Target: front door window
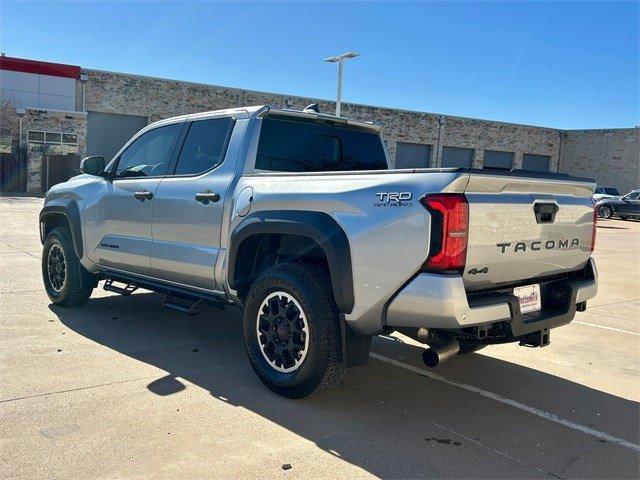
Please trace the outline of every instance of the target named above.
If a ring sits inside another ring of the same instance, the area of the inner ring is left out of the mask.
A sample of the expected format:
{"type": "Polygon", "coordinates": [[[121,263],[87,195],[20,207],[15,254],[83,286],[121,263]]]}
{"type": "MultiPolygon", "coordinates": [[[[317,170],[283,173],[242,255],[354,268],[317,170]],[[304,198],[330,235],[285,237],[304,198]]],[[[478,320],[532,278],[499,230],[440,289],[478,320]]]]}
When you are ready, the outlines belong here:
{"type": "Polygon", "coordinates": [[[172,124],[153,129],[145,133],[138,138],[120,155],[115,173],[115,179],[135,177],[160,176],[166,173],[173,145],[180,128],[181,124],[172,124]]]}

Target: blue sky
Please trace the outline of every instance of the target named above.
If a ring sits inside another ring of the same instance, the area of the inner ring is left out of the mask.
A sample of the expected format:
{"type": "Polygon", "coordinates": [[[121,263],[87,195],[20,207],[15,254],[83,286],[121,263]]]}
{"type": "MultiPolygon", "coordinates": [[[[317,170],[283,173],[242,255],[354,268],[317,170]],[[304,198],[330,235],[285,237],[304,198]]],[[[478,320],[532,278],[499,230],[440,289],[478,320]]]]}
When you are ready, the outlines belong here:
{"type": "Polygon", "coordinates": [[[362,54],[345,65],[344,101],[564,128],[628,127],[640,124],[639,66],[640,62],[640,2],[419,2],[250,3],[246,2],[154,3],[66,2],[44,3],[1,1],[0,47],[7,55],[69,63],[86,67],[330,99],[335,97],[336,66],[321,61],[327,56],[354,49],[362,54]]]}

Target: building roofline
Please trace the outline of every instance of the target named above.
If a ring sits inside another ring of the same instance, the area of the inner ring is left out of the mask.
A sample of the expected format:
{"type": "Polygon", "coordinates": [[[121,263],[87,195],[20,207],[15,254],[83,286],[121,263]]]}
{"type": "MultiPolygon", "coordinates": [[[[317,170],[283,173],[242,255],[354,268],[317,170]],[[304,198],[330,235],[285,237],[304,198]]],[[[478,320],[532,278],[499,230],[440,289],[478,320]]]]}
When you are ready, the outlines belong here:
{"type": "Polygon", "coordinates": [[[632,127],[628,127],[606,128],[599,128],[577,129],[568,129],[562,130],[567,133],[574,132],[578,132],[601,131],[611,132],[620,131],[636,131],[640,130],[640,126],[636,126],[632,127]]]}
{"type": "Polygon", "coordinates": [[[0,58],[0,70],[12,71],[35,74],[77,79],[81,70],[80,66],[58,63],[12,57],[2,55],[0,58]]]}
{"type": "MultiPolygon", "coordinates": [[[[272,95],[291,98],[291,97],[306,100],[335,103],[335,100],[267,91],[249,89],[209,83],[198,82],[146,75],[136,74],[131,73],[83,67],[82,70],[87,73],[94,72],[126,76],[130,77],[156,80],[209,87],[223,88],[238,91],[245,91],[258,94],[267,95],[272,95]]],[[[565,131],[560,128],[503,121],[497,120],[469,117],[424,111],[413,110],[386,106],[354,103],[342,101],[342,106],[346,105],[354,107],[379,109],[397,112],[402,112],[420,115],[428,115],[438,117],[492,123],[520,127],[526,127],[557,132],[565,131]]]]}
{"type": "MultiPolygon", "coordinates": [[[[143,78],[194,85],[229,89],[237,91],[245,91],[258,94],[297,98],[303,100],[312,100],[331,103],[335,103],[334,100],[282,93],[258,90],[184,80],[114,71],[91,68],[86,68],[73,65],[14,57],[4,56],[0,60],[0,69],[4,69],[24,72],[67,77],[77,79],[81,71],[105,73],[139,78],[143,78]]],[[[345,105],[354,107],[380,109],[419,115],[425,115],[462,120],[492,123],[518,127],[526,127],[557,132],[588,131],[602,130],[600,131],[633,130],[638,129],[638,126],[631,127],[570,129],[511,122],[482,118],[461,116],[427,111],[421,111],[380,105],[362,104],[347,102],[341,102],[345,105]]]]}

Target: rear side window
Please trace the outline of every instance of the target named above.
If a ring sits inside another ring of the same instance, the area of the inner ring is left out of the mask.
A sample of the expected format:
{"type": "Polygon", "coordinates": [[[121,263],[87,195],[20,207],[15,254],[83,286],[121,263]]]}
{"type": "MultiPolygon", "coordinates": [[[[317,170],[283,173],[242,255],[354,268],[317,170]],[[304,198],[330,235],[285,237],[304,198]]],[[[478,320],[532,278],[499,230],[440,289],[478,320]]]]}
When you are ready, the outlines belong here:
{"type": "Polygon", "coordinates": [[[314,172],[387,169],[386,155],[380,137],[373,133],[330,125],[268,118],[264,118],[262,124],[255,169],[260,170],[286,172],[314,172]]]}
{"type": "Polygon", "coordinates": [[[180,152],[174,174],[177,175],[192,175],[202,173],[214,167],[222,162],[225,149],[231,128],[232,122],[232,118],[219,118],[217,119],[203,120],[193,122],[190,126],[180,152]]]}

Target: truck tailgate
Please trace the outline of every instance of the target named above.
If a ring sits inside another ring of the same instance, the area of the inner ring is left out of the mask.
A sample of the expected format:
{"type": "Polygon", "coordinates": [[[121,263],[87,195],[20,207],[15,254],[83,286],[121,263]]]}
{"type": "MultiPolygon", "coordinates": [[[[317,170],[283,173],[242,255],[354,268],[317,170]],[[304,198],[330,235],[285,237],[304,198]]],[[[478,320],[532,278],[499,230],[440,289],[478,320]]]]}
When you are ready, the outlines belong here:
{"type": "Polygon", "coordinates": [[[503,284],[525,283],[536,278],[577,270],[583,267],[590,256],[593,232],[594,206],[591,197],[596,185],[588,180],[546,177],[519,172],[518,176],[471,172],[464,190],[469,203],[469,225],[467,257],[463,278],[467,291],[490,288],[503,284]]]}

